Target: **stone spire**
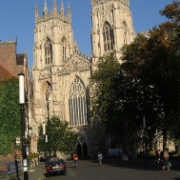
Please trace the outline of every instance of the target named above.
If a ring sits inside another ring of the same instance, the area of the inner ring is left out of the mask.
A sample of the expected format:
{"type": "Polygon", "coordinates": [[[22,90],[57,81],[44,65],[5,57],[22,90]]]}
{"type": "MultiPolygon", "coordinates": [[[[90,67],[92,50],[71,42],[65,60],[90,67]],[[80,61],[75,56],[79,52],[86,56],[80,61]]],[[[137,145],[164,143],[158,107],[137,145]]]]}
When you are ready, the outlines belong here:
{"type": "Polygon", "coordinates": [[[57,12],[57,5],[56,0],[53,0],[53,12],[57,12]]]}
{"type": "Polygon", "coordinates": [[[39,16],[38,9],[38,5],[36,1],[35,8],[35,22],[38,18],[39,16]]]}
{"type": "Polygon", "coordinates": [[[68,6],[67,15],[70,19],[71,17],[71,11],[70,4],[68,2],[68,6]]]}
{"type": "Polygon", "coordinates": [[[47,6],[47,4],[46,0],[45,0],[44,4],[43,15],[47,15],[48,11],[47,6]]]}
{"type": "Polygon", "coordinates": [[[64,6],[62,1],[61,1],[60,14],[64,15],[64,6]]]}

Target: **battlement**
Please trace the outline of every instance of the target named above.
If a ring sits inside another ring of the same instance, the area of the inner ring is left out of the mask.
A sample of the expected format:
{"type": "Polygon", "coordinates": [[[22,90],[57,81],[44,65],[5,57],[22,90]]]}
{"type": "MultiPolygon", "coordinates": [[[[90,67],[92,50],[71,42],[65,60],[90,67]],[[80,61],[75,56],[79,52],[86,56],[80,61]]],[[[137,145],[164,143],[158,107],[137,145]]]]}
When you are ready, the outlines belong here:
{"type": "MultiPolygon", "coordinates": [[[[111,1],[114,2],[111,0],[92,0],[91,2],[92,6],[100,4],[111,1]]],[[[129,6],[129,0],[115,0],[127,6],[129,6]]]]}
{"type": "Polygon", "coordinates": [[[83,53],[78,50],[75,50],[74,55],[78,56],[80,59],[86,60],[90,61],[92,59],[90,57],[83,53]]]}
{"type": "Polygon", "coordinates": [[[64,21],[65,22],[71,23],[71,19],[68,17],[58,13],[49,13],[51,14],[47,14],[45,17],[45,15],[41,16],[36,19],[36,23],[38,23],[50,20],[51,19],[60,19],[64,21]]]}
{"type": "Polygon", "coordinates": [[[53,0],[53,6],[52,10],[48,13],[48,9],[46,1],[45,0],[43,11],[43,15],[39,17],[38,6],[36,2],[35,9],[35,21],[36,23],[41,21],[45,21],[49,19],[56,18],[58,18],[64,20],[68,22],[71,22],[71,11],[70,6],[68,3],[67,11],[67,15],[64,14],[64,6],[62,1],[61,4],[61,5],[58,12],[57,7],[56,0],[53,0]]]}

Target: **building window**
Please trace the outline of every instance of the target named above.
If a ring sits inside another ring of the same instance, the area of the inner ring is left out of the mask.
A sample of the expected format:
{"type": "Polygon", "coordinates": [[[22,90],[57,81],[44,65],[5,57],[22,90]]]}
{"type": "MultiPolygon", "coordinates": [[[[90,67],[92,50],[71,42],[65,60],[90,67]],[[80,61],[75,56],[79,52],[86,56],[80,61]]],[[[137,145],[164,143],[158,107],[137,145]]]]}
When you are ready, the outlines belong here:
{"type": "Polygon", "coordinates": [[[104,47],[104,51],[108,51],[113,50],[114,39],[114,35],[113,30],[110,25],[110,24],[106,22],[103,29],[103,33],[104,47]]]}
{"type": "Polygon", "coordinates": [[[126,21],[124,19],[123,23],[124,29],[124,44],[127,44],[127,37],[128,27],[126,21]]]}
{"type": "Polygon", "coordinates": [[[45,44],[45,64],[47,65],[48,64],[52,64],[52,45],[49,39],[48,38],[45,44]]]}
{"type": "Polygon", "coordinates": [[[86,94],[86,90],[84,85],[80,79],[78,78],[76,78],[72,84],[70,90],[69,103],[70,121],[70,125],[73,126],[83,125],[87,125],[87,109],[86,94]]]}
{"type": "Polygon", "coordinates": [[[65,61],[66,61],[66,39],[64,37],[62,40],[62,60],[65,61]]]}
{"type": "Polygon", "coordinates": [[[46,106],[47,109],[46,114],[47,112],[46,117],[48,117],[48,120],[50,116],[49,105],[50,107],[49,103],[49,99],[51,90],[51,86],[49,82],[47,82],[46,90],[45,94],[46,106]]]}

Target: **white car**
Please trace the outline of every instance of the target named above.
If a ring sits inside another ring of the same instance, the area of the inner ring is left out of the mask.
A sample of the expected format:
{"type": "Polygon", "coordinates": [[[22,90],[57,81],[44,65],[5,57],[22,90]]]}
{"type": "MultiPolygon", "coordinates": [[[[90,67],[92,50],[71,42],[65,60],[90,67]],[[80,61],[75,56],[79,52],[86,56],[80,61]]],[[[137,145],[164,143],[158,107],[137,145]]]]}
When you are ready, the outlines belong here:
{"type": "Polygon", "coordinates": [[[108,157],[121,157],[125,154],[122,148],[110,148],[112,149],[108,149],[108,157]]]}

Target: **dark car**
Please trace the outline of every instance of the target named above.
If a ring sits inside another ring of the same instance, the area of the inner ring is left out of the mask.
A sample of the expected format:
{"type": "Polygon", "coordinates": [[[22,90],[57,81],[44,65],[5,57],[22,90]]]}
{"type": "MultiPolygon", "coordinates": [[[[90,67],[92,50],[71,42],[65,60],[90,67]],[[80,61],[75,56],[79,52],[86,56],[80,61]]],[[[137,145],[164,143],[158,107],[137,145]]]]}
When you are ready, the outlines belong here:
{"type": "Polygon", "coordinates": [[[39,158],[39,162],[45,162],[45,157],[42,156],[39,158]]]}
{"type": "Polygon", "coordinates": [[[58,175],[62,174],[65,175],[66,173],[66,167],[67,169],[66,164],[66,162],[64,160],[57,158],[51,158],[48,162],[47,166],[46,167],[46,171],[48,176],[54,175],[58,175]]]}

